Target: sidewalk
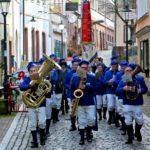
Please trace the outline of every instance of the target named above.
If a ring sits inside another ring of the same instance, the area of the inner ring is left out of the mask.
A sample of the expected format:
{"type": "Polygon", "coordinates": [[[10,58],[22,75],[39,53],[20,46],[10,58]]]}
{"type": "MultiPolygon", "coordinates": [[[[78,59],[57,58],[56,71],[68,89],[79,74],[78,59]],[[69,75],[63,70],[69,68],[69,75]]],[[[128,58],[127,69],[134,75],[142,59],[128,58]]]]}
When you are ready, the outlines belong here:
{"type": "Polygon", "coordinates": [[[143,104],[144,113],[146,116],[150,117],[150,96],[144,95],[144,106],[143,104]]]}

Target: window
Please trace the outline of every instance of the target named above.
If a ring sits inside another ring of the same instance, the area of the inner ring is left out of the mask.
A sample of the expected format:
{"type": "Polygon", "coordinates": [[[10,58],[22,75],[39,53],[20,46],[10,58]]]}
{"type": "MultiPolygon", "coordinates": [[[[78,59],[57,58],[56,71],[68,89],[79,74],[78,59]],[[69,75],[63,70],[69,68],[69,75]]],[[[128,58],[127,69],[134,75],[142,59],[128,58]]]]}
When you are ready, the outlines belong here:
{"type": "Polygon", "coordinates": [[[43,31],[42,36],[42,51],[45,55],[46,53],[46,35],[43,31]]]}
{"type": "Polygon", "coordinates": [[[31,34],[32,48],[32,61],[35,61],[35,31],[36,30],[32,29],[31,34]]]}
{"type": "Polygon", "coordinates": [[[138,11],[138,19],[139,19],[148,13],[148,0],[139,0],[137,1],[138,9],[137,7],[138,11]]]}
{"type": "Polygon", "coordinates": [[[39,31],[36,31],[36,61],[40,60],[39,59],[39,31]]]}
{"type": "Polygon", "coordinates": [[[24,30],[24,35],[25,33],[24,38],[24,42],[25,42],[24,46],[24,50],[25,60],[28,60],[28,29],[26,27],[24,30]]]}
{"type": "Polygon", "coordinates": [[[100,50],[102,50],[102,34],[100,30],[100,50]]]}
{"type": "MultiPolygon", "coordinates": [[[[140,63],[142,67],[144,70],[149,70],[149,47],[149,43],[148,39],[146,40],[145,40],[141,42],[140,43],[140,63]]],[[[147,76],[148,75],[149,77],[149,71],[148,72],[147,76]]]]}
{"type": "Polygon", "coordinates": [[[63,57],[63,52],[61,50],[61,41],[55,40],[55,44],[54,49],[56,55],[61,58],[63,57]]]}

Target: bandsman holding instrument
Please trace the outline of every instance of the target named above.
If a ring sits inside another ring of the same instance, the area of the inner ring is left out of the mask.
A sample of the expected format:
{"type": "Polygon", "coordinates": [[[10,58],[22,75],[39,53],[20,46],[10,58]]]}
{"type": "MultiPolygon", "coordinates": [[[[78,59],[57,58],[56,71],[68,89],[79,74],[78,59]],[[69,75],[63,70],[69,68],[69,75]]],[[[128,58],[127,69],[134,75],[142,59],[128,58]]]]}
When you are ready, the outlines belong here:
{"type": "MultiPolygon", "coordinates": [[[[78,65],[81,60],[79,59],[73,59],[72,62],[72,69],[68,72],[64,78],[64,85],[67,91],[67,97],[70,110],[71,110],[72,106],[72,102],[70,90],[70,83],[73,76],[73,74],[74,76],[78,67],[78,65]]],[[[70,116],[71,123],[71,127],[69,131],[75,131],[76,129],[76,116],[70,116]]]]}
{"type": "MultiPolygon", "coordinates": [[[[46,119],[46,115],[45,111],[46,104],[45,99],[40,105],[40,106],[36,108],[31,108],[33,107],[28,106],[29,108],[28,109],[29,115],[30,127],[33,140],[31,147],[32,148],[36,148],[38,147],[37,132],[37,123],[40,130],[40,143],[41,145],[45,145],[45,135],[46,119]]],[[[20,90],[23,91],[25,91],[29,89],[35,90],[37,85],[38,84],[31,86],[30,83],[33,79],[34,80],[38,79],[38,65],[36,63],[32,62],[30,62],[27,67],[30,75],[29,77],[25,77],[23,82],[20,86],[20,90]]]]}
{"type": "Polygon", "coordinates": [[[84,133],[86,128],[87,134],[87,140],[88,142],[92,142],[91,134],[91,130],[92,128],[95,124],[95,118],[96,120],[95,113],[95,104],[94,100],[95,92],[95,79],[93,75],[88,74],[88,68],[89,62],[84,60],[79,63],[79,67],[77,71],[77,75],[72,78],[71,85],[72,96],[73,95],[75,97],[73,107],[71,112],[71,116],[74,116],[77,110],[78,124],[78,126],[80,133],[81,138],[79,144],[82,145],[85,143],[84,138],[84,133]]]}
{"type": "Polygon", "coordinates": [[[111,63],[111,67],[107,72],[106,70],[104,79],[106,84],[106,90],[107,102],[109,114],[108,124],[111,125],[109,124],[115,123],[115,111],[116,95],[116,89],[115,78],[116,74],[118,71],[118,62],[116,61],[112,61],[111,63]]]}
{"type": "Polygon", "coordinates": [[[141,68],[139,65],[131,64],[129,64],[127,68],[126,66],[125,73],[122,77],[122,80],[120,81],[116,91],[121,94],[123,95],[124,114],[127,131],[128,137],[126,144],[131,144],[134,138],[134,134],[137,139],[137,141],[141,142],[142,140],[142,136],[140,131],[142,127],[144,121],[143,120],[143,111],[142,107],[143,103],[143,94],[145,94],[146,93],[148,89],[145,83],[144,78],[140,75],[136,75],[143,70],[141,68]],[[133,132],[133,119],[135,119],[135,135],[133,132]]]}
{"type": "MultiPolygon", "coordinates": [[[[121,122],[121,128],[119,129],[123,130],[122,136],[123,135],[127,134],[126,133],[126,128],[124,120],[123,107],[123,98],[122,94],[118,93],[116,93],[117,97],[117,99],[118,103],[117,101],[118,106],[117,104],[116,115],[116,121],[115,123],[117,128],[118,123],[119,125],[119,119],[121,122]]],[[[115,77],[116,86],[117,85],[118,85],[120,81],[121,80],[123,75],[124,75],[125,69],[127,67],[128,63],[127,61],[123,60],[120,62],[120,69],[117,73],[115,77]]]]}
{"type": "Polygon", "coordinates": [[[38,147],[37,132],[36,128],[38,123],[38,125],[40,129],[40,143],[41,145],[45,145],[45,137],[46,117],[46,98],[48,94],[49,96],[51,89],[51,85],[49,81],[44,79],[53,68],[57,68],[61,69],[61,67],[46,55],[44,54],[43,53],[44,59],[44,61],[41,66],[36,63],[30,62],[27,67],[30,75],[29,76],[29,77],[24,78],[24,80],[22,84],[20,86],[21,91],[24,91],[22,98],[23,102],[27,105],[29,113],[29,118],[31,125],[30,123],[31,133],[33,138],[33,142],[31,148],[36,148],[38,147]]]}
{"type": "Polygon", "coordinates": [[[96,95],[97,107],[97,111],[99,115],[99,120],[102,120],[102,112],[103,114],[103,119],[106,119],[107,105],[107,101],[105,96],[106,88],[104,78],[104,72],[103,68],[104,69],[102,64],[99,64],[97,67],[97,69],[95,75],[96,83],[98,84],[98,88],[96,90],[96,95]]]}

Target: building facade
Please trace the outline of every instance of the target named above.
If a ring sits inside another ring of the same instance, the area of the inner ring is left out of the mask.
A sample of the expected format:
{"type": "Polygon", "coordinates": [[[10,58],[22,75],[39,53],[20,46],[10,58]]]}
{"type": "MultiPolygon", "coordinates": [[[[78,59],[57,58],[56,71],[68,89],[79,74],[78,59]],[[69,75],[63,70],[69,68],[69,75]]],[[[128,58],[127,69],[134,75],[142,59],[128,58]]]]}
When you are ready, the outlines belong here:
{"type": "Polygon", "coordinates": [[[150,88],[150,77],[149,79],[150,71],[150,40],[150,0],[141,0],[143,1],[137,0],[137,11],[138,19],[136,31],[136,34],[138,46],[138,61],[139,63],[146,72],[147,82],[150,88]]]}

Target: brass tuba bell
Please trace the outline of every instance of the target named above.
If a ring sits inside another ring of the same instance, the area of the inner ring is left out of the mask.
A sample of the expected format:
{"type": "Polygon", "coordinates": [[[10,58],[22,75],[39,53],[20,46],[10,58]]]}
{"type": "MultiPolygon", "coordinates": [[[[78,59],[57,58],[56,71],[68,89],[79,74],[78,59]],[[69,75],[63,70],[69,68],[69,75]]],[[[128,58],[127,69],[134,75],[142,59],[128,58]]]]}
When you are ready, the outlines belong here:
{"type": "Polygon", "coordinates": [[[127,86],[130,86],[130,91],[125,92],[126,98],[130,100],[136,100],[139,95],[137,90],[139,87],[137,84],[136,86],[134,82],[133,84],[133,80],[134,76],[136,76],[138,73],[143,72],[144,72],[140,65],[137,64],[137,65],[133,71],[132,71],[131,75],[123,75],[122,80],[123,78],[123,80],[127,86]]]}
{"type": "Polygon", "coordinates": [[[39,107],[45,99],[46,94],[48,94],[51,90],[51,85],[49,81],[45,80],[44,79],[49,72],[54,68],[61,69],[61,67],[53,60],[47,56],[48,55],[43,54],[44,58],[44,62],[43,63],[40,67],[38,71],[39,77],[37,80],[32,80],[30,83],[31,86],[36,85],[37,83],[37,85],[36,89],[32,90],[31,88],[25,91],[22,96],[23,101],[28,107],[35,108],[39,107]]]}

